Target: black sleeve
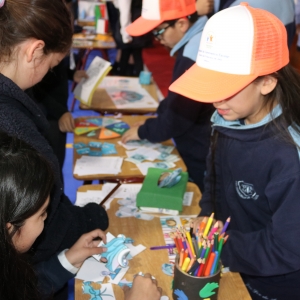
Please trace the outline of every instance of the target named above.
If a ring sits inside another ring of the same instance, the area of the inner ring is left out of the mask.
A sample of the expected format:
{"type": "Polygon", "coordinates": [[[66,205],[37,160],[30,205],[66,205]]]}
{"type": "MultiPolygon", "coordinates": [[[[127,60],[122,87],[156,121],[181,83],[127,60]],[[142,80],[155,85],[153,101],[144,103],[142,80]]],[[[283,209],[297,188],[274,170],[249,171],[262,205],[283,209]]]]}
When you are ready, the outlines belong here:
{"type": "MultiPolygon", "coordinates": [[[[141,139],[146,139],[152,142],[160,142],[182,135],[192,127],[199,118],[202,113],[206,115],[208,106],[175,93],[169,91],[167,97],[161,102],[157,111],[158,115],[157,118],[149,119],[145,122],[145,124],[139,127],[138,134],[141,139]]],[[[186,57],[181,56],[177,60],[174,67],[172,82],[178,78],[196,62],[186,57]]]]}
{"type": "Polygon", "coordinates": [[[53,255],[49,260],[41,262],[35,265],[34,264],[34,268],[38,278],[38,288],[41,294],[45,297],[49,297],[56,292],[61,289],[68,280],[72,279],[75,275],[68,271],[63,267],[59,261],[57,255],[53,255]]]}

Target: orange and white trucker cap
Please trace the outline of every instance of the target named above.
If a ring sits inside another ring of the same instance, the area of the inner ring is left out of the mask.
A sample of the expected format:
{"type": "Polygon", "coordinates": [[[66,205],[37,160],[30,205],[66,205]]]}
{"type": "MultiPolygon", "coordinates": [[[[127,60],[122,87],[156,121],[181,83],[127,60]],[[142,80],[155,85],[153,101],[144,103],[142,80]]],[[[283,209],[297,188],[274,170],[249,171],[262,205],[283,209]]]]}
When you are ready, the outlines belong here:
{"type": "Polygon", "coordinates": [[[217,13],[209,19],[204,28],[198,52],[196,63],[172,84],[169,88],[172,91],[194,100],[209,103],[220,101],[231,97],[240,91],[258,77],[275,72],[287,65],[289,61],[289,52],[287,44],[287,35],[285,26],[277,17],[265,10],[250,7],[248,3],[242,2],[240,5],[225,9],[217,13]]]}
{"type": "Polygon", "coordinates": [[[129,35],[134,36],[139,36],[149,32],[164,22],[170,20],[172,20],[188,16],[196,12],[195,0],[143,0],[141,17],[137,19],[126,28],[129,35]]]}

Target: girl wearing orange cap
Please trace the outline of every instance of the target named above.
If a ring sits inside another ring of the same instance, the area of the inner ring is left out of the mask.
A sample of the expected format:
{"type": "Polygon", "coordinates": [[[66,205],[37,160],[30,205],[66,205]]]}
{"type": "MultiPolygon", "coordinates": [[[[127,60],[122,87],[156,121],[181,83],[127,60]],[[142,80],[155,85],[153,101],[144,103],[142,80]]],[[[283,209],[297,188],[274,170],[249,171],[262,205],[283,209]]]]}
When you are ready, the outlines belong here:
{"type": "Polygon", "coordinates": [[[300,186],[300,83],[300,75],[289,65],[289,55],[286,29],[279,19],[267,11],[250,7],[246,3],[223,10],[215,15],[206,23],[201,40],[196,64],[170,86],[170,90],[200,102],[212,103],[216,109],[211,119],[213,130],[212,142],[208,159],[205,191],[200,202],[201,209],[200,218],[215,213],[216,219],[224,222],[231,215],[231,221],[227,231],[229,238],[223,248],[221,258],[224,265],[234,272],[240,272],[253,299],[273,299],[280,300],[300,298],[300,252],[296,241],[300,234],[299,202],[300,186]]]}

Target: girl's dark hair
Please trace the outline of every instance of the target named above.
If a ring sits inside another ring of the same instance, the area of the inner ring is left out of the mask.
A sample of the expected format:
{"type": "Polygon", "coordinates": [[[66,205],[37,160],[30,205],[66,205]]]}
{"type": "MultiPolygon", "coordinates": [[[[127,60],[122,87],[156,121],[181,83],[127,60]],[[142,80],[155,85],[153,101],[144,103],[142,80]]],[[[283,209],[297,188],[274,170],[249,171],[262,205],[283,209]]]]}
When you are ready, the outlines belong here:
{"type": "Polygon", "coordinates": [[[29,217],[36,213],[43,205],[50,194],[54,180],[54,176],[51,168],[46,160],[34,149],[24,142],[14,137],[11,137],[0,131],[0,279],[0,299],[41,299],[37,287],[37,282],[35,274],[27,258],[26,254],[19,253],[14,246],[12,240],[13,235],[18,233],[18,231],[29,217]],[[7,223],[13,224],[13,229],[9,231],[7,227],[7,223]]]}
{"type": "MultiPolygon", "coordinates": [[[[270,112],[278,103],[282,109],[282,116],[275,118],[271,113],[272,121],[272,125],[271,129],[274,130],[274,133],[285,142],[295,145],[300,150],[300,146],[293,139],[288,129],[289,125],[300,137],[300,73],[290,65],[288,65],[268,76],[272,76],[278,80],[276,87],[272,92],[265,96],[265,100],[264,107],[267,107],[270,112]]],[[[214,129],[211,140],[211,164],[212,177],[210,181],[212,202],[214,206],[215,215],[217,214],[216,197],[215,191],[216,187],[215,157],[215,152],[217,147],[218,131],[214,129]]],[[[252,82],[257,84],[265,76],[261,76],[252,82]]],[[[270,123],[265,125],[267,126],[271,124],[270,123]]]]}
{"type": "Polygon", "coordinates": [[[31,38],[45,41],[44,53],[45,55],[49,53],[67,53],[69,50],[72,43],[72,27],[70,14],[63,0],[5,0],[4,6],[0,10],[0,59],[8,59],[11,55],[15,47],[21,43],[31,38]]]}

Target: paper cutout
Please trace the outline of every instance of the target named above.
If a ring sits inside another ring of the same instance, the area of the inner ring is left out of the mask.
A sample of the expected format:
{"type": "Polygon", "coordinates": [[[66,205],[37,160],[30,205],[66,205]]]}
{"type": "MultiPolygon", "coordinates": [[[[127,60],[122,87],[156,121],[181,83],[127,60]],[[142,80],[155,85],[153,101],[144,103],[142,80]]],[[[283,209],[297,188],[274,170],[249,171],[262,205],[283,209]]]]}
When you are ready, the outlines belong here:
{"type": "Polygon", "coordinates": [[[105,245],[106,251],[107,252],[102,253],[101,258],[105,258],[107,261],[106,266],[110,272],[115,272],[119,265],[123,268],[127,267],[128,265],[127,255],[130,253],[130,249],[125,245],[125,236],[121,234],[120,234],[115,238],[113,239],[105,245]]]}
{"type": "Polygon", "coordinates": [[[174,264],[169,263],[166,263],[162,264],[162,269],[163,273],[164,273],[169,276],[173,276],[174,274],[174,264]]]}
{"type": "Polygon", "coordinates": [[[94,127],[98,128],[99,126],[96,124],[86,121],[80,121],[76,123],[75,126],[76,127],[94,127]]]}
{"type": "MultiPolygon", "coordinates": [[[[74,133],[78,135],[82,135],[86,134],[87,137],[91,137],[98,136],[99,139],[110,139],[119,137],[131,127],[128,124],[119,120],[115,118],[107,118],[95,118],[82,120],[76,123],[75,126],[74,133]]],[[[96,147],[99,148],[101,147],[96,147]]],[[[108,153],[111,154],[113,153],[108,153]]]]}
{"type": "Polygon", "coordinates": [[[122,122],[121,120],[114,118],[109,118],[105,117],[101,120],[103,120],[102,126],[105,127],[109,126],[109,125],[117,123],[122,122]]]}
{"type": "Polygon", "coordinates": [[[121,123],[117,123],[110,125],[106,126],[106,128],[119,134],[122,135],[130,128],[128,124],[124,122],[119,122],[121,123]]]}
{"type": "Polygon", "coordinates": [[[179,290],[177,288],[174,292],[175,295],[178,296],[177,300],[188,300],[188,298],[182,290],[179,290]]]}
{"type": "Polygon", "coordinates": [[[115,299],[115,297],[112,286],[111,284],[101,284],[101,288],[98,290],[91,286],[92,282],[90,281],[85,281],[87,282],[83,282],[82,286],[83,294],[88,294],[91,296],[90,300],[98,300],[115,299]],[[109,297],[114,297],[112,298],[107,298],[109,297]]]}
{"type": "Polygon", "coordinates": [[[96,132],[94,131],[92,131],[87,134],[88,137],[95,136],[96,134],[96,132]]]}
{"type": "Polygon", "coordinates": [[[88,146],[84,143],[80,142],[78,143],[76,143],[72,146],[76,149],[85,148],[88,146]]]}
{"type": "Polygon", "coordinates": [[[219,286],[220,285],[216,282],[210,282],[212,283],[207,283],[199,292],[199,296],[203,298],[206,298],[211,296],[215,294],[215,292],[213,290],[217,289],[219,286]]]}
{"type": "Polygon", "coordinates": [[[117,133],[110,130],[104,128],[104,129],[101,130],[98,138],[101,139],[110,139],[120,137],[120,134],[117,133]]]}
{"type": "Polygon", "coordinates": [[[93,123],[95,125],[100,126],[98,127],[102,126],[103,122],[103,119],[101,118],[94,118],[92,119],[88,119],[88,122],[93,123]]]}
{"type": "Polygon", "coordinates": [[[76,127],[74,131],[75,134],[79,135],[87,133],[94,130],[99,129],[96,127],[76,127]]]}

